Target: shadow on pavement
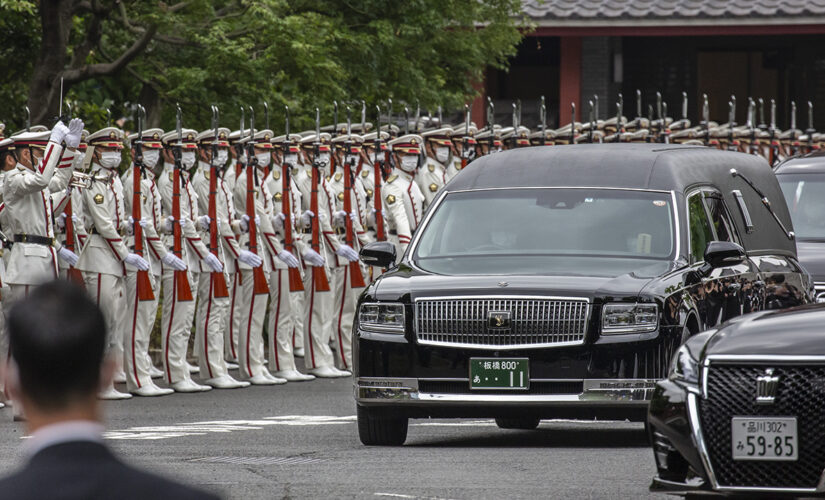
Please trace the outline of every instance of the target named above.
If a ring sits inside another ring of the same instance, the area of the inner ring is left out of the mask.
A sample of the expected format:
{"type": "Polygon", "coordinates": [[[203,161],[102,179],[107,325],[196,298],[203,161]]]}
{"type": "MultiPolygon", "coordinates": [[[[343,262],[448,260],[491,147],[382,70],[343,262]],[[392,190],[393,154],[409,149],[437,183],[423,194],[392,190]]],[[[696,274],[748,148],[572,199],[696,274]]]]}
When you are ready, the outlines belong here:
{"type": "Polygon", "coordinates": [[[641,426],[637,428],[571,427],[549,427],[545,424],[533,431],[505,430],[489,427],[484,430],[473,429],[470,435],[465,431],[455,436],[444,436],[442,431],[438,437],[426,434],[433,431],[418,430],[411,432],[405,446],[412,447],[517,447],[580,448],[622,448],[635,447],[644,448],[649,446],[645,431],[641,426]]]}

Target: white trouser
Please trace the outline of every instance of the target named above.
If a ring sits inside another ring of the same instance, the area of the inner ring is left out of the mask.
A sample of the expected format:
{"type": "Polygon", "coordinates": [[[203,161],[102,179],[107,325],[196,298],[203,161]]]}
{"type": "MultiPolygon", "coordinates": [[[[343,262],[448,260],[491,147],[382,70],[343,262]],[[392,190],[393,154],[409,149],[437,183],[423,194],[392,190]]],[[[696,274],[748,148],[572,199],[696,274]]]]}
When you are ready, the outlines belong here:
{"type": "Polygon", "coordinates": [[[118,321],[123,318],[123,313],[126,309],[123,294],[123,278],[115,275],[99,273],[88,272],[83,274],[87,290],[100,308],[103,314],[107,331],[107,351],[122,359],[123,353],[123,331],[119,326],[118,321]]]}
{"type": "Polygon", "coordinates": [[[267,310],[267,302],[268,296],[264,294],[254,295],[253,270],[240,270],[241,282],[238,287],[238,294],[235,305],[239,307],[238,351],[237,349],[240,378],[248,379],[260,374],[265,370],[265,365],[263,342],[263,325],[267,310]]]}
{"type": "Polygon", "coordinates": [[[270,273],[269,285],[270,289],[270,297],[269,320],[267,329],[268,333],[268,355],[270,371],[296,370],[292,344],[294,327],[292,303],[289,282],[289,271],[285,269],[276,269],[270,273]]]}
{"type": "Polygon", "coordinates": [[[352,366],[352,329],[357,301],[362,288],[353,288],[352,283],[350,266],[333,268],[333,282],[336,300],[334,308],[334,315],[332,327],[333,337],[332,342],[335,349],[335,362],[338,367],[345,370],[350,370],[352,366]]]}
{"type": "Polygon", "coordinates": [[[305,353],[304,364],[309,369],[334,365],[334,360],[332,352],[329,346],[331,331],[334,302],[334,292],[331,290],[327,292],[316,292],[312,284],[312,268],[308,267],[304,277],[305,296],[304,301],[304,316],[305,320],[303,332],[305,353]]]}
{"type": "Polygon", "coordinates": [[[164,374],[164,379],[167,383],[172,384],[190,379],[186,358],[189,339],[195,305],[196,282],[191,272],[184,272],[183,275],[187,277],[193,293],[193,300],[187,301],[179,301],[177,297],[178,292],[174,277],[175,271],[169,267],[164,267],[162,276],[163,298],[161,325],[164,374]]]}
{"type": "Polygon", "coordinates": [[[229,275],[229,288],[230,300],[227,313],[225,316],[224,339],[224,356],[226,360],[238,362],[238,333],[240,326],[240,318],[241,308],[239,275],[239,271],[229,275]]]}
{"type": "Polygon", "coordinates": [[[226,364],[224,360],[224,327],[230,303],[230,297],[214,298],[212,273],[202,272],[199,277],[197,293],[198,299],[195,330],[197,339],[196,343],[201,377],[210,379],[222,376],[227,374],[226,364]]]}
{"type": "Polygon", "coordinates": [[[151,332],[155,321],[160,291],[157,277],[150,275],[154,300],[139,301],[137,295],[137,271],[128,270],[124,281],[126,321],[122,324],[126,341],[124,368],[126,375],[127,390],[132,391],[145,387],[153,385],[150,374],[151,362],[148,353],[151,332]]]}
{"type": "MultiPolygon", "coordinates": [[[[298,291],[289,293],[291,305],[293,324],[292,339],[293,353],[295,349],[304,349],[303,335],[304,325],[305,322],[303,313],[305,309],[304,303],[305,295],[304,291],[298,291]]],[[[309,272],[306,269],[304,273],[309,272]]]]}

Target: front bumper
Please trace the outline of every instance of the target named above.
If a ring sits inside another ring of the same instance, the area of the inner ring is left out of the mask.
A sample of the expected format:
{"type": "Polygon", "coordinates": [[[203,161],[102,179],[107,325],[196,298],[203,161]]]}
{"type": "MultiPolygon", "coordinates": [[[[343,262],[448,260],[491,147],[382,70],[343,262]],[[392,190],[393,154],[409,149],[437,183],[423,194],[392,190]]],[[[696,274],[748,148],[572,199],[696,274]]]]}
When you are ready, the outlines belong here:
{"type": "MultiPolygon", "coordinates": [[[[656,382],[652,379],[595,379],[563,382],[581,383],[581,391],[573,394],[504,394],[481,391],[454,393],[428,392],[420,389],[421,386],[434,381],[430,379],[375,377],[357,377],[354,386],[354,394],[357,404],[364,406],[394,407],[400,412],[412,416],[494,417],[528,413],[543,418],[586,418],[643,420],[656,382]]],[[[469,386],[468,379],[438,380],[469,386]]],[[[536,385],[546,381],[533,379],[530,383],[536,385]]]]}

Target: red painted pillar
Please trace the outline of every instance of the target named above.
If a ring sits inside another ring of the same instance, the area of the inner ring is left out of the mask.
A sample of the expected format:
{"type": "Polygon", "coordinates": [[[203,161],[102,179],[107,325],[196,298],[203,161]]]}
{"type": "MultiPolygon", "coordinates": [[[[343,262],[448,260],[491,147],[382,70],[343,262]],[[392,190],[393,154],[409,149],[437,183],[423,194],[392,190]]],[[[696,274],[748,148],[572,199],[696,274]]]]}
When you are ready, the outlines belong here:
{"type": "Polygon", "coordinates": [[[563,36],[560,40],[560,85],[559,106],[560,118],[558,123],[562,126],[570,122],[571,102],[576,104],[576,119],[580,122],[581,112],[580,106],[581,94],[582,38],[574,36],[563,36]]]}
{"type": "MultiPolygon", "coordinates": [[[[475,123],[479,130],[486,125],[486,110],[487,90],[486,83],[483,79],[482,81],[473,83],[473,87],[480,93],[473,101],[470,108],[471,114],[471,121],[475,123]]],[[[462,118],[462,124],[465,122],[462,118]]],[[[485,70],[485,77],[487,72],[485,70]]]]}

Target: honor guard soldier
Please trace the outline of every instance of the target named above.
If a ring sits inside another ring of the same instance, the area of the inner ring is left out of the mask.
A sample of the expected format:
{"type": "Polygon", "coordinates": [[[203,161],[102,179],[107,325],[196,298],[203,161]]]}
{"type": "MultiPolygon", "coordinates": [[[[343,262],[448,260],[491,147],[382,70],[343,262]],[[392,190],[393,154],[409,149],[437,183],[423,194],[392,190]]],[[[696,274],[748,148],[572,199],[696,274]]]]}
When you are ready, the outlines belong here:
{"type": "MultiPolygon", "coordinates": [[[[344,134],[332,139],[335,155],[334,160],[335,170],[328,182],[335,199],[335,209],[332,220],[333,227],[340,240],[357,252],[363,246],[374,240],[365,230],[367,210],[367,196],[362,184],[356,180],[356,174],[361,165],[362,160],[361,153],[364,140],[361,136],[348,134],[345,129],[344,134]],[[346,150],[349,142],[349,154],[346,150]]],[[[351,370],[352,362],[351,343],[352,327],[358,297],[366,285],[359,262],[338,256],[332,269],[332,285],[334,293],[333,342],[336,353],[336,364],[343,370],[351,370]]]]}
{"type": "MultiPolygon", "coordinates": [[[[303,311],[303,290],[302,271],[298,268],[288,268],[276,261],[269,278],[270,294],[269,321],[267,327],[269,368],[274,376],[291,381],[306,381],[315,379],[314,375],[304,374],[298,371],[295,362],[294,345],[303,346],[302,330],[303,322],[296,321],[303,311]]],[[[296,213],[301,214],[301,193],[292,178],[298,158],[301,136],[297,134],[291,134],[288,142],[286,136],[274,137],[272,142],[275,153],[271,170],[265,181],[273,197],[273,210],[272,225],[278,239],[287,245],[286,230],[291,232],[291,244],[304,261],[310,260],[317,265],[323,265],[324,259],[301,239],[301,235],[296,230],[296,213]],[[289,195],[284,194],[284,185],[288,185],[289,195]],[[289,218],[285,214],[285,206],[289,207],[289,218]],[[286,204],[284,197],[289,196],[286,204]]]]}
{"type": "MultiPolygon", "coordinates": [[[[218,128],[208,130],[197,135],[199,164],[191,182],[197,195],[199,214],[197,227],[204,243],[224,264],[224,269],[236,269],[236,260],[252,267],[262,266],[262,260],[256,255],[240,247],[236,236],[240,231],[240,221],[234,217],[235,211],[233,196],[221,177],[229,156],[228,128],[218,128]]],[[[216,273],[202,265],[197,288],[198,300],[195,325],[196,347],[201,375],[206,385],[221,389],[230,389],[250,386],[249,382],[239,381],[230,376],[224,357],[224,329],[230,309],[230,300],[225,273],[216,273]]]]}
{"type": "MultiPolygon", "coordinates": [[[[55,236],[62,245],[79,253],[88,238],[88,234],[85,227],[83,215],[83,208],[82,189],[85,185],[84,179],[88,178],[83,173],[87,164],[87,140],[89,133],[85,128],[81,134],[81,139],[74,155],[72,168],[73,172],[70,182],[71,192],[71,204],[67,203],[65,209],[55,219],[55,236]],[[72,241],[67,239],[67,217],[71,217],[71,222],[68,227],[71,227],[72,241]],[[75,175],[79,176],[76,180],[75,175]]],[[[82,279],[81,273],[75,270],[64,261],[59,260],[60,275],[63,279],[75,277],[78,281],[82,279]]],[[[63,165],[65,160],[60,160],[63,165]]]]}
{"type": "Polygon", "coordinates": [[[239,316],[238,347],[239,371],[241,379],[246,380],[255,385],[270,385],[287,383],[286,379],[273,376],[265,365],[264,345],[262,336],[264,321],[267,311],[267,296],[270,290],[265,278],[274,267],[297,267],[300,263],[292,253],[284,249],[272,226],[273,210],[273,197],[265,181],[265,170],[269,168],[272,160],[272,133],[269,129],[255,132],[253,137],[247,136],[239,142],[245,145],[247,153],[244,171],[236,180],[233,194],[237,210],[245,214],[241,217],[244,235],[240,242],[263,259],[263,276],[256,277],[256,270],[240,261],[239,266],[240,280],[236,302],[241,305],[236,312],[239,316]]]}
{"type": "Polygon", "coordinates": [[[469,127],[462,125],[453,128],[452,136],[453,152],[452,162],[446,166],[445,173],[445,182],[449,182],[455,175],[471,161],[475,158],[476,138],[478,131],[475,125],[471,123],[469,127]]]}
{"type": "Polygon", "coordinates": [[[441,128],[435,130],[425,131],[421,135],[425,142],[426,164],[416,176],[415,180],[424,196],[424,211],[428,208],[440,190],[446,183],[446,167],[452,162],[451,140],[452,128],[441,128]]]}
{"type": "MultiPolygon", "coordinates": [[[[189,290],[196,290],[202,261],[210,270],[218,272],[224,270],[221,262],[208,251],[196,229],[195,224],[198,213],[197,194],[188,179],[188,172],[196,163],[196,131],[182,128],[180,136],[177,131],[168,132],[162,136],[164,165],[157,182],[162,204],[163,222],[162,227],[167,248],[174,248],[174,224],[179,224],[181,237],[180,250],[188,271],[178,275],[187,277],[189,290]],[[175,172],[174,148],[180,148],[180,159],[179,186],[174,186],[175,172]],[[179,218],[173,212],[175,192],[179,193],[179,218]]],[[[177,392],[199,392],[211,390],[210,386],[195,383],[191,378],[191,369],[186,356],[195,313],[195,303],[194,296],[187,297],[178,290],[175,274],[182,272],[169,265],[164,265],[162,271],[163,301],[162,305],[161,326],[164,373],[164,379],[177,392]]]]}
{"type": "Polygon", "coordinates": [[[148,273],[152,293],[141,296],[138,268],[127,267],[124,288],[126,300],[126,320],[123,324],[126,348],[124,364],[127,390],[132,394],[147,397],[171,394],[173,389],[158,387],[151,379],[162,377],[164,372],[154,367],[149,352],[150,335],[154,325],[161,291],[162,265],[181,270],[186,270],[186,264],[163,245],[158,229],[162,223],[161,200],[155,181],[155,168],[161,163],[160,156],[163,146],[161,140],[163,130],[155,128],[142,131],[141,137],[134,133],[128,137],[131,148],[132,163],[125,171],[121,178],[123,189],[123,201],[130,230],[126,240],[132,252],[137,246],[135,239],[135,224],[140,225],[141,253],[150,266],[148,273]],[[138,142],[140,142],[141,156],[138,167],[140,183],[139,219],[135,218],[136,211],[134,186],[135,164],[138,142]]]}
{"type": "Polygon", "coordinates": [[[423,139],[417,135],[409,134],[390,141],[389,145],[392,151],[396,167],[392,171],[383,188],[384,204],[384,211],[390,226],[389,237],[396,245],[398,259],[404,254],[411,240],[412,235],[423,217],[423,205],[424,197],[414,179],[414,175],[420,165],[423,139]]]}
{"type": "MultiPolygon", "coordinates": [[[[389,148],[387,144],[390,138],[389,133],[381,131],[380,146],[381,151],[377,151],[375,146],[378,132],[373,132],[365,135],[363,145],[362,156],[366,159],[363,163],[359,173],[358,177],[363,186],[368,198],[367,217],[367,226],[373,235],[375,230],[374,195],[376,179],[375,172],[375,163],[377,158],[383,165],[385,155],[389,152],[389,148]]],[[[380,188],[384,181],[384,172],[379,172],[378,180],[380,188]]]]}
{"type": "MultiPolygon", "coordinates": [[[[89,231],[89,237],[81,252],[76,268],[83,272],[86,288],[102,310],[107,324],[108,348],[111,354],[116,356],[117,366],[123,368],[124,340],[122,326],[125,321],[125,306],[124,279],[127,270],[148,270],[149,264],[145,259],[130,251],[122,236],[127,230],[128,223],[124,205],[122,186],[117,176],[117,169],[121,162],[121,153],[123,146],[123,131],[113,127],[106,127],[88,136],[91,165],[88,186],[83,189],[82,205],[85,224],[89,231]]],[[[112,384],[100,393],[102,399],[129,399],[131,394],[118,392],[112,384]]]]}
{"type": "MultiPolygon", "coordinates": [[[[52,223],[53,196],[64,201],[68,200],[65,192],[72,169],[61,169],[66,177],[55,175],[62,156],[64,139],[69,150],[73,151],[79,144],[83,123],[78,119],[73,119],[68,127],[59,121],[51,132],[25,132],[12,137],[13,143],[8,147],[16,163],[15,168],[5,173],[3,185],[3,219],[7,221],[6,234],[12,234],[16,244],[12,247],[6,271],[6,283],[9,287],[10,297],[4,297],[4,307],[9,307],[9,301],[27,295],[29,288],[58,277],[57,257],[71,264],[77,263],[77,256],[55,241],[52,223]]],[[[56,210],[62,210],[62,206],[55,206],[56,210]]]]}
{"type": "MultiPolygon", "coordinates": [[[[335,196],[327,182],[326,178],[331,167],[330,135],[325,133],[318,135],[311,133],[302,138],[302,143],[304,167],[295,180],[302,193],[304,209],[299,222],[304,237],[312,237],[312,224],[318,224],[318,251],[327,265],[334,265],[338,256],[357,261],[357,253],[350,247],[340,242],[331,225],[332,216],[335,210],[335,196]],[[317,213],[311,209],[313,204],[317,205],[317,213]]],[[[321,272],[311,270],[313,263],[306,259],[308,266],[305,270],[304,289],[304,332],[305,364],[310,374],[323,378],[333,378],[350,376],[352,372],[339,370],[335,366],[335,360],[329,345],[332,338],[334,307],[334,294],[331,290],[332,283],[329,268],[324,265],[318,266],[321,272]],[[314,274],[320,280],[326,280],[326,292],[313,281],[314,274]]]]}

